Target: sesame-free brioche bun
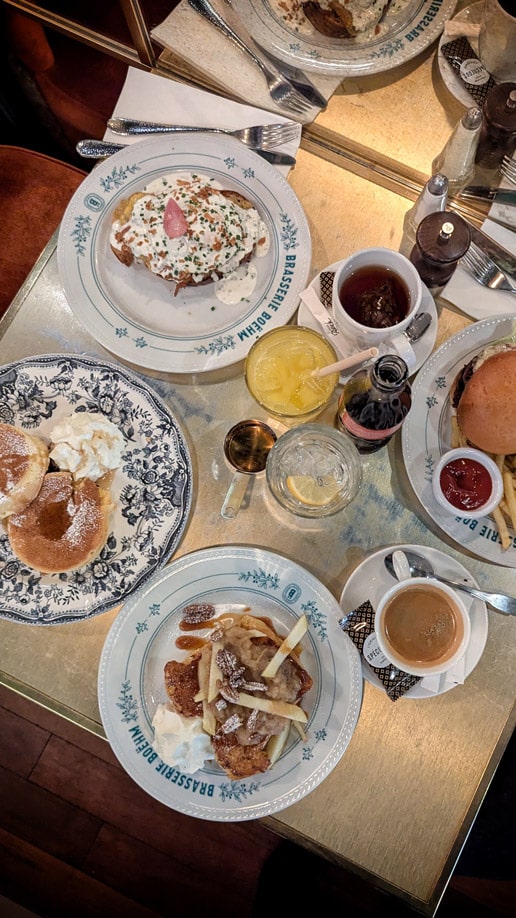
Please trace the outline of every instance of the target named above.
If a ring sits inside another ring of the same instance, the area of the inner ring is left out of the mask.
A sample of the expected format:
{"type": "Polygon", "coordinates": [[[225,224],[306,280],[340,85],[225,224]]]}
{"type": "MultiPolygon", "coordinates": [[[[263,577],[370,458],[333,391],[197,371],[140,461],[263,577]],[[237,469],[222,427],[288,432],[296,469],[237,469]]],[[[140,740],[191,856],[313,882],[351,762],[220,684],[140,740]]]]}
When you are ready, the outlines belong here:
{"type": "Polygon", "coordinates": [[[470,444],[486,452],[494,454],[516,454],[516,348],[499,352],[489,357],[476,369],[466,384],[457,406],[457,422],[462,433],[470,444]]]}
{"type": "Polygon", "coordinates": [[[49,465],[49,455],[47,446],[40,438],[12,425],[0,422],[0,519],[6,519],[9,515],[22,511],[38,494],[49,465]]]}

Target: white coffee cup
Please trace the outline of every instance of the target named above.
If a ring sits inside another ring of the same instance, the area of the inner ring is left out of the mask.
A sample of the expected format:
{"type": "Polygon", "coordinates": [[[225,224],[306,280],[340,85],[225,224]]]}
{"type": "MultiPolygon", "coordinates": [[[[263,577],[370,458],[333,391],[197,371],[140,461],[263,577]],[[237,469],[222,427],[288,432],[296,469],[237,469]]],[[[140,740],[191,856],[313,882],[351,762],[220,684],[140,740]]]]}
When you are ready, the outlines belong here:
{"type": "Polygon", "coordinates": [[[339,329],[359,347],[379,346],[381,351],[392,350],[405,360],[409,368],[415,365],[416,357],[413,347],[404,332],[420,308],[423,294],[423,286],[419,275],[413,264],[401,253],[387,248],[373,247],[358,251],[340,262],[335,272],[332,295],[332,306],[334,320],[339,329]],[[352,275],[362,274],[367,268],[385,270],[389,276],[397,276],[401,281],[408,297],[407,309],[402,319],[391,326],[378,328],[358,321],[348,313],[342,300],[342,287],[352,275]]]}
{"type": "MultiPolygon", "coordinates": [[[[467,609],[458,593],[446,584],[424,577],[410,577],[393,585],[381,598],[377,606],[375,616],[375,636],[379,649],[389,663],[406,672],[421,677],[443,673],[453,667],[463,656],[470,641],[471,625],[467,609]]],[[[383,664],[377,661],[374,665],[378,666],[383,664]]]]}
{"type": "Polygon", "coordinates": [[[478,43],[480,59],[490,74],[497,82],[510,81],[516,80],[516,9],[514,0],[485,0],[482,10],[478,43]]]}

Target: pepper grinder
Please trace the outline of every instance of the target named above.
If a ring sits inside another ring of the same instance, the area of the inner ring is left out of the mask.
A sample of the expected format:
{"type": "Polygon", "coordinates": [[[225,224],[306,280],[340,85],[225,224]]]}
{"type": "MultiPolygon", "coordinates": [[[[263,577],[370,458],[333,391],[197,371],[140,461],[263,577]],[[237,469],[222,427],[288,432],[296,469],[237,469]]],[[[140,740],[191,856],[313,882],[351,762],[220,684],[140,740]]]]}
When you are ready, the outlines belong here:
{"type": "Polygon", "coordinates": [[[484,102],[483,109],[483,122],[476,154],[476,164],[484,170],[498,170],[504,156],[512,156],[516,148],[516,82],[505,82],[494,86],[489,92],[484,102]]]}
{"type": "Polygon", "coordinates": [[[399,249],[400,253],[409,258],[415,243],[417,229],[424,217],[433,212],[444,211],[447,202],[448,186],[447,176],[438,172],[428,180],[419,197],[410,209],[405,214],[403,225],[403,234],[399,249]]]}
{"type": "Polygon", "coordinates": [[[416,243],[412,251],[410,259],[418,271],[422,280],[434,295],[439,293],[454,273],[458,262],[468,249],[471,241],[471,232],[468,225],[460,215],[449,212],[431,214],[424,218],[418,228],[416,236],[416,243]]]}
{"type": "Polygon", "coordinates": [[[457,123],[451,135],[440,154],[435,158],[432,164],[432,171],[443,173],[448,177],[448,189],[451,194],[456,194],[471,181],[475,172],[475,158],[482,126],[482,110],[477,107],[470,107],[457,123]]]}

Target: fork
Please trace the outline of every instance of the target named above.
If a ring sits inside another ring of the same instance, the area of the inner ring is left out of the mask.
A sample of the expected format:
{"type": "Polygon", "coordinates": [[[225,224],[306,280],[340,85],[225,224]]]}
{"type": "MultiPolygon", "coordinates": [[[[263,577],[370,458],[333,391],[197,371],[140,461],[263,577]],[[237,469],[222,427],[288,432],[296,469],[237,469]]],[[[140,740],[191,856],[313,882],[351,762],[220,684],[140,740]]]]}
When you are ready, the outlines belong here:
{"type": "Polygon", "coordinates": [[[511,183],[516,185],[516,162],[512,158],[507,155],[505,155],[500,166],[500,171],[511,183]]]}
{"type": "Polygon", "coordinates": [[[496,289],[516,293],[516,287],[511,284],[507,276],[498,266],[495,262],[473,243],[461,260],[461,264],[468,269],[478,283],[491,289],[496,289]]]}
{"type": "Polygon", "coordinates": [[[272,65],[266,64],[255,52],[252,47],[253,43],[251,36],[246,33],[243,27],[239,30],[245,35],[245,42],[219,14],[208,0],[188,0],[190,6],[204,17],[228,38],[242,51],[250,57],[263,73],[266,79],[271,98],[278,106],[289,110],[299,115],[306,114],[313,107],[304,96],[300,94],[284,75],[272,65]]]}
{"type": "Polygon", "coordinates": [[[107,122],[107,127],[117,134],[128,135],[136,135],[153,133],[195,132],[228,134],[235,137],[252,149],[271,149],[296,138],[301,128],[297,122],[292,122],[263,125],[257,125],[237,130],[194,126],[185,126],[154,122],[149,122],[120,117],[112,117],[107,122]]]}

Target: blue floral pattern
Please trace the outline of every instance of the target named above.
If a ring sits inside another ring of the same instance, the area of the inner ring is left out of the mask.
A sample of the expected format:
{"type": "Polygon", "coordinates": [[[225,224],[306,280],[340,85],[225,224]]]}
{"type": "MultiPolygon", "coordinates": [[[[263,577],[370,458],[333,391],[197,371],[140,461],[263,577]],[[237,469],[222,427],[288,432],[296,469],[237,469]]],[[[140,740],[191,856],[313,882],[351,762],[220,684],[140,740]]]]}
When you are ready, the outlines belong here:
{"type": "Polygon", "coordinates": [[[116,506],[107,541],[97,558],[78,570],[52,575],[39,573],[21,562],[13,555],[7,534],[0,535],[0,616],[34,624],[54,624],[80,620],[110,609],[131,594],[167,561],[181,537],[190,510],[192,485],[191,461],[182,435],[167,406],[141,380],[119,367],[99,362],[94,358],[70,355],[46,355],[10,364],[0,370],[0,420],[37,434],[47,441],[54,423],[74,412],[102,413],[119,428],[127,443],[121,464],[110,487],[116,506]]]}

